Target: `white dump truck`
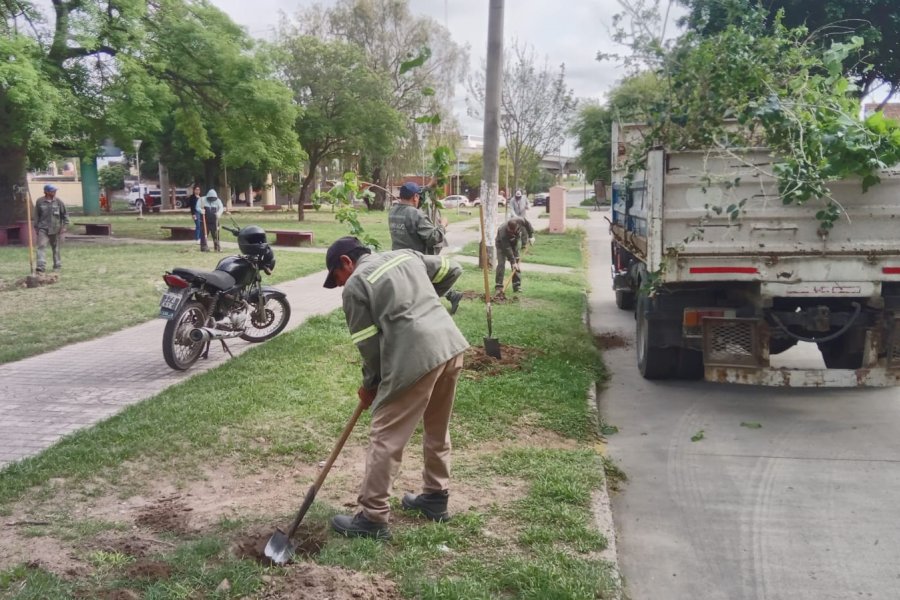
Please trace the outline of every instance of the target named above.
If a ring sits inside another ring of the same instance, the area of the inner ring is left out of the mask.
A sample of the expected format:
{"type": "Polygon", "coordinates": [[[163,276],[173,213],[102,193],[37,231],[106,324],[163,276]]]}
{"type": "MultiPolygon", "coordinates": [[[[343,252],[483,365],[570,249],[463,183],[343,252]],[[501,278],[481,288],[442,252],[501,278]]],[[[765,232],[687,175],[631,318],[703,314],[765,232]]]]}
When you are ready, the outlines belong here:
{"type": "Polygon", "coordinates": [[[847,210],[828,232],[820,227],[815,200],[802,206],[782,203],[772,168],[776,160],[764,147],[730,151],[652,149],[646,156],[645,168],[627,179],[624,164],[640,132],[638,126],[613,125],[612,276],[618,307],[635,310],[637,363],[643,376],[649,379],[677,378],[787,386],[886,386],[900,382],[900,168],[880,172],[881,183],[863,193],[860,180],[844,180],[831,184],[832,198],[847,210]],[[827,369],[791,369],[770,367],[770,356],[788,350],[800,341],[817,343],[827,369]]]}

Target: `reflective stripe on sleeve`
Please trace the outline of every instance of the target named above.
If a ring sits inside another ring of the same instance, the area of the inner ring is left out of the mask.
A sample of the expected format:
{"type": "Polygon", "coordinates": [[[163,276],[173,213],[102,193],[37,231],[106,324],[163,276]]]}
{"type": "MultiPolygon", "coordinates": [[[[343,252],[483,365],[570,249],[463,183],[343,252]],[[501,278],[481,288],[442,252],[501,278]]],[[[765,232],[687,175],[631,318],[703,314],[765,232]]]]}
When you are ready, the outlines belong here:
{"type": "Polygon", "coordinates": [[[369,338],[374,336],[378,334],[378,328],[374,325],[372,325],[355,333],[351,334],[351,339],[354,344],[358,344],[364,341],[369,338]]]}
{"type": "Polygon", "coordinates": [[[440,268],[432,280],[433,283],[439,283],[445,278],[448,273],[450,269],[450,263],[448,258],[441,256],[441,266],[440,268]]]}
{"type": "Polygon", "coordinates": [[[413,255],[403,254],[405,255],[398,256],[391,259],[376,269],[367,279],[370,284],[374,283],[380,278],[389,270],[408,260],[412,259],[413,255]]]}

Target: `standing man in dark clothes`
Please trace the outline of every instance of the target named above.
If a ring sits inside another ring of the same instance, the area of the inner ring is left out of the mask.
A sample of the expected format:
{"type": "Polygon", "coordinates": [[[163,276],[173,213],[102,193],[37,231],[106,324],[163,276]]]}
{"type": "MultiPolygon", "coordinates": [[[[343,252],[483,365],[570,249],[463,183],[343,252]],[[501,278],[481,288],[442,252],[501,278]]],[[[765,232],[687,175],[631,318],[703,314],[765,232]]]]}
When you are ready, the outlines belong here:
{"type": "Polygon", "coordinates": [[[463,364],[463,355],[469,344],[442,306],[440,299],[461,275],[461,266],[445,257],[429,256],[410,250],[373,254],[354,237],[344,237],[333,243],[326,253],[326,288],[343,287],[343,308],[352,340],[363,358],[362,383],[358,391],[360,402],[372,410],[366,468],[358,499],[360,512],[354,516],[339,515],[332,518],[332,527],[344,536],[390,539],[389,521],[391,488],[401,463],[403,452],[419,423],[423,423],[423,494],[406,494],[400,503],[404,509],[417,512],[434,521],[448,521],[451,448],[449,426],[457,383],[463,364]]]}
{"type": "MultiPolygon", "coordinates": [[[[424,254],[435,255],[439,253],[441,244],[445,242],[445,233],[448,222],[446,218],[442,218],[440,224],[435,225],[427,215],[418,207],[422,188],[413,182],[407,182],[402,185],[399,192],[400,201],[392,206],[389,213],[389,225],[392,242],[392,250],[410,249],[424,254]]],[[[463,295],[460,291],[448,290],[445,296],[450,302],[450,314],[455,314],[463,295]]]]}
{"type": "Polygon", "coordinates": [[[44,195],[35,202],[34,226],[37,231],[38,244],[36,273],[44,273],[46,266],[46,246],[51,245],[54,271],[61,269],[61,259],[60,246],[65,233],[65,229],[69,222],[65,204],[56,196],[57,186],[48,184],[44,186],[44,195]]]}
{"type": "Polygon", "coordinates": [[[495,292],[501,292],[504,286],[505,264],[507,260],[510,262],[513,273],[512,283],[514,292],[519,292],[521,285],[519,258],[519,246],[524,247],[526,241],[533,246],[535,239],[532,225],[524,217],[512,217],[499,230],[495,238],[497,257],[497,264],[495,282],[495,292]]]}
{"type": "Polygon", "coordinates": [[[199,203],[201,199],[201,187],[198,185],[193,185],[192,194],[188,199],[188,206],[195,225],[195,241],[200,241],[203,233],[203,225],[200,218],[199,203]]]}

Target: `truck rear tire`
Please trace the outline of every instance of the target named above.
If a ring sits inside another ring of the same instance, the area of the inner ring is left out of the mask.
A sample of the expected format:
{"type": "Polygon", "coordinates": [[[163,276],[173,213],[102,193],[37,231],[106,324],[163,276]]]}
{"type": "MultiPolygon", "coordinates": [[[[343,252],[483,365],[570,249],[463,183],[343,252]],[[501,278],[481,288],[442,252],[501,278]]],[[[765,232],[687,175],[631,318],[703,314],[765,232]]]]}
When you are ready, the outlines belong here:
{"type": "Polygon", "coordinates": [[[631,290],[615,290],[615,295],[616,305],[619,309],[626,310],[633,310],[635,307],[635,292],[631,290]]]}
{"type": "Polygon", "coordinates": [[[689,380],[698,380],[704,378],[704,373],[703,352],[687,348],[681,348],[679,352],[677,370],[678,379],[689,380]]]}
{"type": "Polygon", "coordinates": [[[671,378],[677,371],[679,359],[679,349],[672,347],[661,347],[654,345],[658,339],[654,329],[659,325],[648,319],[646,315],[649,299],[646,295],[640,294],[637,299],[636,322],[636,346],[639,371],[644,378],[650,380],[657,380],[671,378]]]}
{"type": "Polygon", "coordinates": [[[832,369],[858,369],[862,367],[863,357],[863,349],[852,343],[852,341],[843,339],[845,335],[840,338],[826,343],[817,344],[827,368],[832,369]]]}

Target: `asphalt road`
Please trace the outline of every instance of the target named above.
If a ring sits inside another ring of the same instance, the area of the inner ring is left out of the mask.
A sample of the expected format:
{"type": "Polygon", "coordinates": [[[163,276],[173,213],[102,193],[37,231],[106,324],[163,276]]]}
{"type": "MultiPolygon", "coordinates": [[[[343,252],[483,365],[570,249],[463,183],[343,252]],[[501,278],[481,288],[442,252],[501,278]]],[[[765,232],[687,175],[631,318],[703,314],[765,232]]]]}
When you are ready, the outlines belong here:
{"type": "MultiPolygon", "coordinates": [[[[609,240],[602,213],[591,213],[591,325],[596,333],[620,332],[628,341],[628,348],[607,351],[604,358],[613,378],[598,400],[605,421],[620,429],[609,437],[608,453],[627,475],[628,481],[612,500],[621,566],[630,600],[844,600],[853,598],[900,599],[900,518],[900,391],[896,389],[781,389],[693,382],[648,382],[638,374],[633,346],[634,322],[632,313],[617,310],[609,284],[609,240]],[[690,439],[703,431],[702,440],[690,439]],[[741,423],[761,425],[754,429],[741,423]]],[[[783,354],[785,365],[822,366],[814,346],[783,354]]]]}

